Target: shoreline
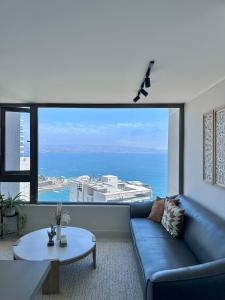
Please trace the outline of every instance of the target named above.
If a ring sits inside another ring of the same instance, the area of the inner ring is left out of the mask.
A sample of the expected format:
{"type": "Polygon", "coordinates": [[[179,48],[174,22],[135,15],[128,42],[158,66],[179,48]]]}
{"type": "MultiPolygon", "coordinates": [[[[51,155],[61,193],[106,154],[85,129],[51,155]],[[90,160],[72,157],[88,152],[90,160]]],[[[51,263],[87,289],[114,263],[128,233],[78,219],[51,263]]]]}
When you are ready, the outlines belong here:
{"type": "Polygon", "coordinates": [[[61,183],[63,184],[49,185],[48,185],[45,187],[38,188],[38,193],[46,192],[51,191],[58,191],[63,189],[70,184],[66,183],[61,183]]]}

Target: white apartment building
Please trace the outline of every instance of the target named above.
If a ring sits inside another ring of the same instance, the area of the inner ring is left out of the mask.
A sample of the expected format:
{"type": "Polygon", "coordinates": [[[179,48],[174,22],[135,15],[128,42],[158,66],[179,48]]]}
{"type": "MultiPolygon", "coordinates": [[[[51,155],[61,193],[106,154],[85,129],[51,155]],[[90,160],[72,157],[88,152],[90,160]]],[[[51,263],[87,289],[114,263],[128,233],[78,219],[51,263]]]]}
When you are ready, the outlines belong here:
{"type": "Polygon", "coordinates": [[[151,187],[148,186],[139,181],[123,181],[119,180],[117,176],[111,175],[104,175],[97,179],[93,179],[88,176],[80,176],[75,180],[71,181],[70,186],[70,202],[112,202],[117,201],[121,202],[142,201],[149,199],[151,197],[152,193],[151,187]]]}

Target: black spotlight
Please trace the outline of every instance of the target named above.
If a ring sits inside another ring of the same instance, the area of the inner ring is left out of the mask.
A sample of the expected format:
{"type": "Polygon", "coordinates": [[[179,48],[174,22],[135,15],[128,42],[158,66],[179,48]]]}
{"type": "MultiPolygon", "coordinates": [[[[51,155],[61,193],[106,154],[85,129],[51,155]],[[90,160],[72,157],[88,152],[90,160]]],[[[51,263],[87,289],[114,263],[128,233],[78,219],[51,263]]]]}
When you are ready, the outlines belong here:
{"type": "Polygon", "coordinates": [[[137,102],[140,98],[140,96],[138,94],[133,100],[133,102],[137,102]]]}
{"type": "Polygon", "coordinates": [[[148,92],[146,91],[142,88],[140,91],[145,97],[148,95],[148,92]]]}
{"type": "Polygon", "coordinates": [[[146,88],[150,88],[151,86],[151,81],[150,76],[152,68],[155,62],[155,60],[154,62],[153,60],[149,62],[147,70],[144,76],[144,78],[138,90],[137,96],[133,99],[133,103],[134,102],[136,103],[141,97],[141,95],[145,95],[143,96],[147,97],[149,93],[146,90],[146,88]]]}
{"type": "Polygon", "coordinates": [[[149,77],[146,77],[145,80],[145,87],[148,88],[151,86],[151,82],[149,77]]]}

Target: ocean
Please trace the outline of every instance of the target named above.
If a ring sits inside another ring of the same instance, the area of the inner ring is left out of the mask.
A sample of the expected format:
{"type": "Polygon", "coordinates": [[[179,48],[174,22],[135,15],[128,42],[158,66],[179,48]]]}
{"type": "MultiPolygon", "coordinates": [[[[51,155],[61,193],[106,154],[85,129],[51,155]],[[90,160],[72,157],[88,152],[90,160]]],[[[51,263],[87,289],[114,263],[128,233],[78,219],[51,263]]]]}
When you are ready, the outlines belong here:
{"type": "MultiPolygon", "coordinates": [[[[152,198],[155,198],[157,195],[162,196],[166,196],[167,192],[167,153],[40,153],[39,158],[39,175],[54,177],[58,177],[63,176],[67,178],[73,178],[83,175],[87,175],[95,177],[98,177],[102,175],[116,175],[122,180],[137,180],[142,182],[151,186],[153,191],[152,198]]],[[[42,202],[68,201],[69,197],[69,191],[67,187],[65,189],[57,191],[48,191],[39,193],[38,200],[42,202]]]]}

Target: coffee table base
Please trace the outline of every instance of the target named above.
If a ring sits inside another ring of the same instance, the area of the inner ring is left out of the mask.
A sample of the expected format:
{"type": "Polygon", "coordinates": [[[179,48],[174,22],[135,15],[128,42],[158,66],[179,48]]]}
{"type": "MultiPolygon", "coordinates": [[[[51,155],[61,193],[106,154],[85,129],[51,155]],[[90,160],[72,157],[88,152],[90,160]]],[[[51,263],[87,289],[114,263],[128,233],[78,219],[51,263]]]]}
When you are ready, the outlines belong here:
{"type": "MultiPolygon", "coordinates": [[[[58,261],[52,261],[51,264],[51,268],[43,284],[42,289],[42,294],[55,294],[59,293],[59,272],[60,262],[58,261]]],[[[96,269],[96,245],[91,252],[92,252],[93,262],[93,268],[96,269]]],[[[75,261],[77,261],[83,258],[88,255],[86,255],[75,261]]]]}
{"type": "Polygon", "coordinates": [[[45,294],[55,294],[59,293],[59,265],[60,265],[59,261],[52,261],[51,263],[51,267],[49,272],[42,287],[42,293],[45,294]]]}

